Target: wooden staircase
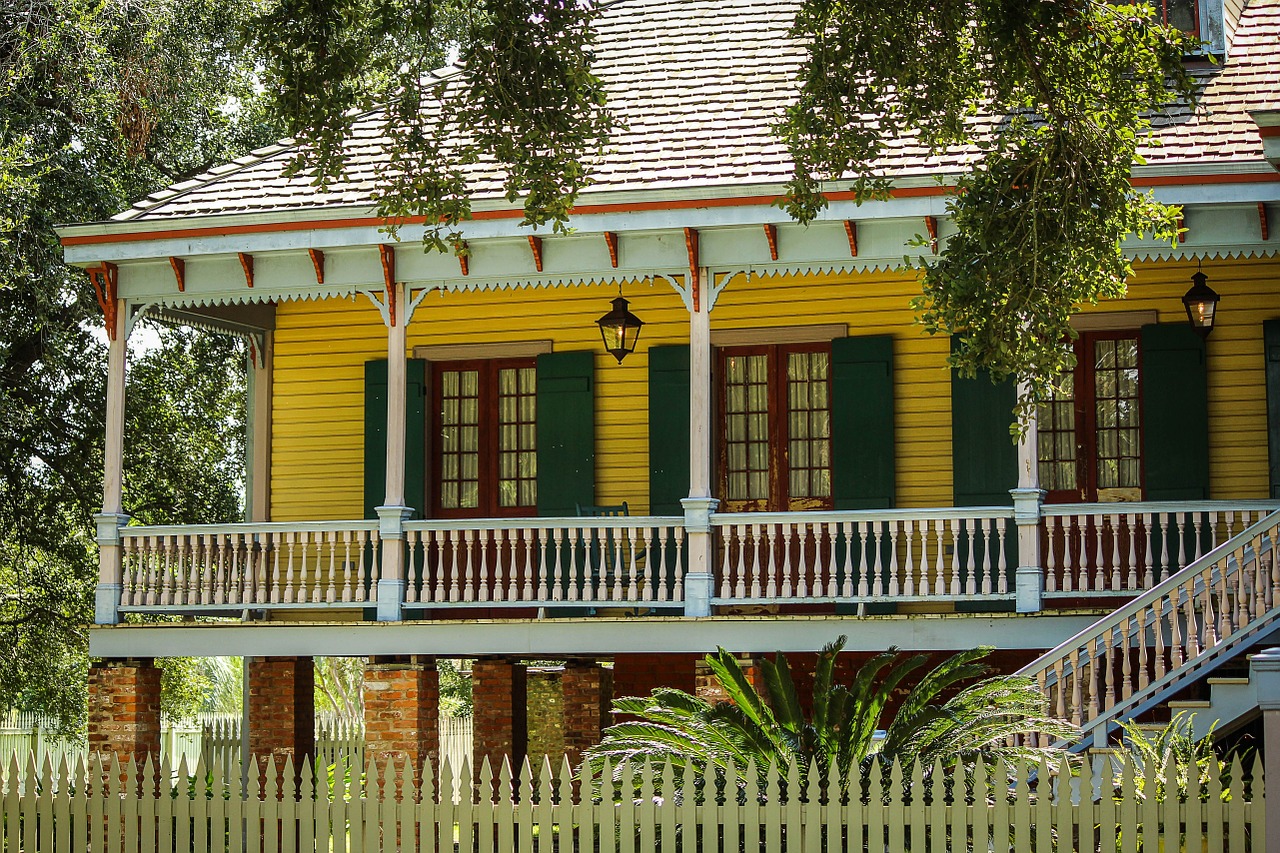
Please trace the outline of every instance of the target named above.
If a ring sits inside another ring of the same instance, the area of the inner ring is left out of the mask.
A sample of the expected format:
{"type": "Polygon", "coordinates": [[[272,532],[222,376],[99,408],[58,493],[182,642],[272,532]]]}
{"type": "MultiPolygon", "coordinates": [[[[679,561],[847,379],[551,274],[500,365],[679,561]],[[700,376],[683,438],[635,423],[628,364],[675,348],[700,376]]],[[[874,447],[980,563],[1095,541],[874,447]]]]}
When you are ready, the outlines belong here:
{"type": "Polygon", "coordinates": [[[1120,721],[1156,718],[1178,707],[1173,703],[1210,703],[1196,706],[1198,730],[1205,730],[1218,713],[1234,724],[1257,708],[1256,692],[1240,668],[1247,654],[1280,638],[1280,571],[1274,558],[1273,543],[1280,541],[1280,512],[1272,513],[1037,659],[1017,673],[1034,678],[1049,698],[1049,710],[1081,727],[1081,737],[1066,745],[1076,752],[1109,746],[1120,721]],[[1192,694],[1202,684],[1209,697],[1192,694]]]}

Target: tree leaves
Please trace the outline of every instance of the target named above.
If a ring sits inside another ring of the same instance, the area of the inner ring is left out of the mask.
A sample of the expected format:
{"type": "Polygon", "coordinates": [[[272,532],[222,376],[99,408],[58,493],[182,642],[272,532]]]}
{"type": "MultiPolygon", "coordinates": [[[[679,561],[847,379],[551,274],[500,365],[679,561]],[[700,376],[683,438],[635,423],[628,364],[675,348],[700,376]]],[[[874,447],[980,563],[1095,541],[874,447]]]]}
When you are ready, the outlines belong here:
{"type": "Polygon", "coordinates": [[[1019,399],[1020,422],[1072,364],[1070,318],[1080,304],[1122,296],[1131,270],[1120,248],[1124,237],[1145,232],[1172,240],[1177,212],[1132,187],[1128,177],[1155,119],[1173,102],[1195,100],[1195,83],[1181,59],[1196,46],[1193,37],[1162,25],[1150,6],[1117,5],[1105,0],[905,0],[886,16],[883,5],[865,0],[805,0],[792,33],[806,48],[799,97],[777,129],[797,164],[783,207],[801,222],[811,221],[826,204],[823,188],[827,182],[849,179],[860,198],[882,197],[888,188],[884,158],[894,146],[916,145],[956,174],[947,208],[958,231],[941,256],[918,258],[924,289],[914,304],[925,331],[960,337],[950,362],[965,377],[986,370],[996,382],[1011,375],[1024,383],[1019,399]]]}

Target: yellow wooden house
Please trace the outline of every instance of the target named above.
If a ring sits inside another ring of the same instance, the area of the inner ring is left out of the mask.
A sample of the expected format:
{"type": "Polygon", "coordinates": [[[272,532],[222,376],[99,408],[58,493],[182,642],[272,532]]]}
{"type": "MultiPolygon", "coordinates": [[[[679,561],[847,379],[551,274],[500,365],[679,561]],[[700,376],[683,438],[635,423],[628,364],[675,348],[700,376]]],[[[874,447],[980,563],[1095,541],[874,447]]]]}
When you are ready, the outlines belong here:
{"type": "MultiPolygon", "coordinates": [[[[1126,300],[1086,307],[1076,316],[1078,364],[1062,398],[1044,402],[1020,445],[1009,436],[1016,388],[953,376],[947,365],[950,340],[922,333],[908,304],[920,288],[903,255],[946,251],[948,185],[968,156],[930,158],[906,140],[882,165],[895,179],[891,199],[858,205],[838,182],[819,222],[798,226],[774,206],[792,166],[769,128],[790,98],[800,53],[785,36],[794,3],[621,0],[603,13],[598,66],[624,125],[562,236],[528,231],[492,176],[478,169],[465,258],[423,252],[415,222],[388,238],[370,197],[381,172],[377,115],[358,125],[349,180],[324,191],[282,173],[293,149],[287,140],[158,193],[108,221],[63,227],[65,259],[86,269],[101,298],[111,339],[101,574],[91,648],[104,667],[163,655],[244,654],[267,665],[307,655],[358,655],[419,679],[432,656],[477,657],[477,702],[518,703],[518,658],[565,659],[592,673],[605,661],[619,693],[693,682],[692,658],[720,645],[745,654],[811,650],[842,633],[853,650],[950,650],[991,642],[1043,682],[1058,710],[1094,733],[1145,710],[1274,630],[1269,531],[1280,497],[1280,237],[1271,236],[1280,207],[1280,1],[1193,0],[1194,23],[1209,44],[1201,109],[1165,120],[1133,183],[1184,209],[1179,243],[1129,240],[1135,271],[1126,300]],[[243,336],[251,343],[247,519],[237,525],[157,527],[129,525],[121,487],[127,339],[142,315],[243,336]],[[1210,335],[1190,325],[1184,297],[1199,274],[1219,297],[1210,335]],[[643,324],[624,359],[607,352],[616,298],[643,324]],[[133,614],[184,616],[179,623],[140,624],[133,614]]],[[[505,730],[493,748],[519,752],[519,733],[505,730]]]]}

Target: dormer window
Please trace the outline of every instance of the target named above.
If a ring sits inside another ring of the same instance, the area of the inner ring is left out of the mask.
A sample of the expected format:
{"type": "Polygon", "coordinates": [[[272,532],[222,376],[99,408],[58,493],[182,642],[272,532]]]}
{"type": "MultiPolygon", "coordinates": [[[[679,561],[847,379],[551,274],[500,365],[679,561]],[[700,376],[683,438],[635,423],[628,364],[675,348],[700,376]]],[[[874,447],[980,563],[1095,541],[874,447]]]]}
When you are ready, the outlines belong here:
{"type": "Polygon", "coordinates": [[[1198,0],[1160,0],[1155,5],[1166,25],[1198,37],[1201,35],[1198,0]]]}

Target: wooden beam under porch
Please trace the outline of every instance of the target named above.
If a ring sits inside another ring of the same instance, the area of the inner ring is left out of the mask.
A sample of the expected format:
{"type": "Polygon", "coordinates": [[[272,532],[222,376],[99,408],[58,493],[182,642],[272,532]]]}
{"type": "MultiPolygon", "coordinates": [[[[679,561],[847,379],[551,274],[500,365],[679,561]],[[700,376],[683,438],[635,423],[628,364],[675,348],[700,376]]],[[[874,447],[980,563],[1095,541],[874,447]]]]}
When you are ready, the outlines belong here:
{"type": "Polygon", "coordinates": [[[760,653],[813,651],[842,634],[848,635],[847,651],[882,651],[893,645],[905,651],[965,649],[991,643],[1003,649],[1047,649],[1083,630],[1097,619],[1096,611],[1031,614],[926,614],[879,616],[723,616],[699,618],[652,616],[618,618],[515,620],[451,620],[446,622],[204,623],[99,626],[90,629],[90,654],[96,657],[180,656],[235,655],[263,656],[282,655],[353,656],[417,654],[449,656],[513,655],[523,657],[606,656],[629,653],[707,653],[721,646],[739,651],[760,653]]]}

